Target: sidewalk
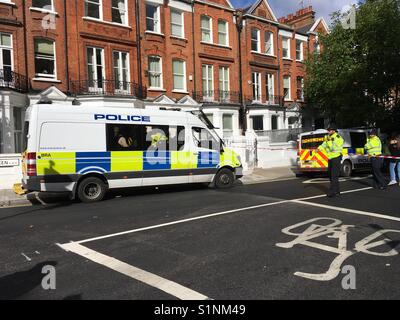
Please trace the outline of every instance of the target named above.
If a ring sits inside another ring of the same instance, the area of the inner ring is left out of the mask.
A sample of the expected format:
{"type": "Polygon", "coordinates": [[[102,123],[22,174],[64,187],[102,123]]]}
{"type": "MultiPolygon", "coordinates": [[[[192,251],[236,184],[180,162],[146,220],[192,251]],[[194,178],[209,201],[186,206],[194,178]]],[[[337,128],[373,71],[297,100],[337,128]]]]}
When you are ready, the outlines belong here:
{"type": "MultiPolygon", "coordinates": [[[[17,206],[23,206],[35,204],[38,204],[49,199],[55,201],[59,198],[63,197],[59,194],[40,194],[40,198],[38,193],[32,193],[28,195],[24,195],[22,196],[15,194],[13,190],[3,189],[0,192],[0,208],[4,207],[17,206]]],[[[260,183],[264,182],[281,180],[295,178],[295,174],[290,167],[279,167],[281,168],[259,169],[260,168],[255,169],[251,172],[246,172],[241,181],[244,185],[260,183]]]]}

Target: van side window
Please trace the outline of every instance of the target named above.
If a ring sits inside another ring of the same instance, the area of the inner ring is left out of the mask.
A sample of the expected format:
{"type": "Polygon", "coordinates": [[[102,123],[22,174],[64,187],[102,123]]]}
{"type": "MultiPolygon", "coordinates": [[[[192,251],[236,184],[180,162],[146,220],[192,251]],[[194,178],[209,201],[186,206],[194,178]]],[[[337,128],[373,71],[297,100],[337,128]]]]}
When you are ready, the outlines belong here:
{"type": "Polygon", "coordinates": [[[184,149],[185,145],[185,133],[186,135],[185,127],[181,126],[173,126],[169,127],[169,137],[170,135],[169,142],[169,150],[172,151],[181,151],[184,149]]]}
{"type": "Polygon", "coordinates": [[[194,127],[192,129],[192,134],[195,146],[199,148],[203,148],[213,150],[219,151],[220,149],[220,143],[213,137],[209,131],[204,128],[194,127]]]}
{"type": "Polygon", "coordinates": [[[138,125],[116,124],[107,124],[106,127],[107,147],[107,151],[137,151],[142,150],[142,134],[142,126],[138,125]]]}
{"type": "Polygon", "coordinates": [[[367,139],[366,137],[366,133],[364,132],[350,132],[351,143],[351,147],[354,148],[364,148],[367,139]]]}
{"type": "Polygon", "coordinates": [[[169,126],[157,125],[144,125],[144,151],[158,150],[165,151],[169,151],[169,126]]]}

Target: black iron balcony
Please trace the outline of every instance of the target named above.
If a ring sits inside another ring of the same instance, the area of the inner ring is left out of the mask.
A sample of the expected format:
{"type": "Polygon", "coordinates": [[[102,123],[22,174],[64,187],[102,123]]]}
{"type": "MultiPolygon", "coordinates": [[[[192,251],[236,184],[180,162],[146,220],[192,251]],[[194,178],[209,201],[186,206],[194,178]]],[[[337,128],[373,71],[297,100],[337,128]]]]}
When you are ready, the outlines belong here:
{"type": "Polygon", "coordinates": [[[240,93],[231,91],[212,90],[210,91],[201,91],[193,92],[193,99],[199,103],[206,104],[240,104],[241,100],[240,93]]]}
{"type": "Polygon", "coordinates": [[[71,93],[75,95],[85,95],[108,96],[120,96],[135,97],[141,99],[145,99],[147,96],[147,88],[131,82],[112,80],[101,79],[99,80],[89,80],[71,81],[71,93]]]}
{"type": "Polygon", "coordinates": [[[249,105],[249,104],[268,105],[275,106],[284,104],[283,103],[283,96],[269,95],[267,96],[263,95],[261,96],[246,96],[245,99],[245,103],[249,105]]]}
{"type": "Polygon", "coordinates": [[[0,88],[5,88],[14,90],[19,92],[24,93],[28,92],[28,79],[27,77],[7,69],[0,69],[0,88]]]}

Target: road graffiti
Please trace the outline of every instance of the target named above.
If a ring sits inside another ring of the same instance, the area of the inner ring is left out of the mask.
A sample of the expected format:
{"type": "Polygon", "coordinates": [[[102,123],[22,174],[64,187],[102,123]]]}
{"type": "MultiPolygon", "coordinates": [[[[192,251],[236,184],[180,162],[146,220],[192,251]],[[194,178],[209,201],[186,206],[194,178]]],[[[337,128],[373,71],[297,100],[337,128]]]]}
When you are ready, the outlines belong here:
{"type": "Polygon", "coordinates": [[[400,233],[400,230],[384,229],[377,231],[357,242],[352,249],[348,248],[347,238],[350,230],[356,226],[343,224],[340,220],[332,218],[321,217],[315,218],[295,224],[281,230],[284,234],[297,237],[293,240],[286,243],[277,243],[276,246],[281,248],[290,249],[297,245],[301,245],[310,247],[337,254],[337,256],[331,263],[327,271],[323,273],[317,274],[302,272],[295,272],[294,275],[305,278],[318,281],[329,281],[334,279],[340,274],[342,264],[350,257],[358,253],[362,253],[376,256],[387,257],[398,255],[400,253],[391,245],[395,240],[384,237],[391,233],[400,233]],[[330,239],[338,239],[337,247],[331,246],[317,242],[316,238],[326,237],[330,239]],[[376,251],[372,250],[385,245],[390,249],[386,251],[376,251]]]}

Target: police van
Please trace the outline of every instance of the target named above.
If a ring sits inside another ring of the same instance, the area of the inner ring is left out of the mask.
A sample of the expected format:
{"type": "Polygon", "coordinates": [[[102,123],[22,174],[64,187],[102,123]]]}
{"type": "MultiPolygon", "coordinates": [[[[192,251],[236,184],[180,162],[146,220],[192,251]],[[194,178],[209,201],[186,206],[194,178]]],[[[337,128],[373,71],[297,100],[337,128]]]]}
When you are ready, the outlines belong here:
{"type": "Polygon", "coordinates": [[[47,102],[30,106],[26,113],[25,131],[26,141],[26,151],[23,156],[23,175],[22,186],[28,191],[69,192],[84,202],[100,201],[108,189],[147,186],[194,183],[210,183],[217,188],[230,188],[235,180],[242,177],[242,166],[240,158],[235,152],[224,147],[223,143],[202,111],[198,114],[180,111],[133,109],[109,107],[96,107],[47,102]]]}
{"type": "MultiPolygon", "coordinates": [[[[321,129],[315,131],[303,133],[299,135],[298,154],[297,165],[298,173],[303,173],[327,172],[328,166],[328,158],[326,152],[318,150],[318,148],[324,141],[325,136],[329,133],[327,130],[321,129]]],[[[338,129],[338,134],[344,139],[342,165],[341,170],[341,176],[348,177],[356,170],[367,170],[371,168],[370,160],[365,153],[364,147],[366,143],[369,131],[369,129],[338,129]]]]}

